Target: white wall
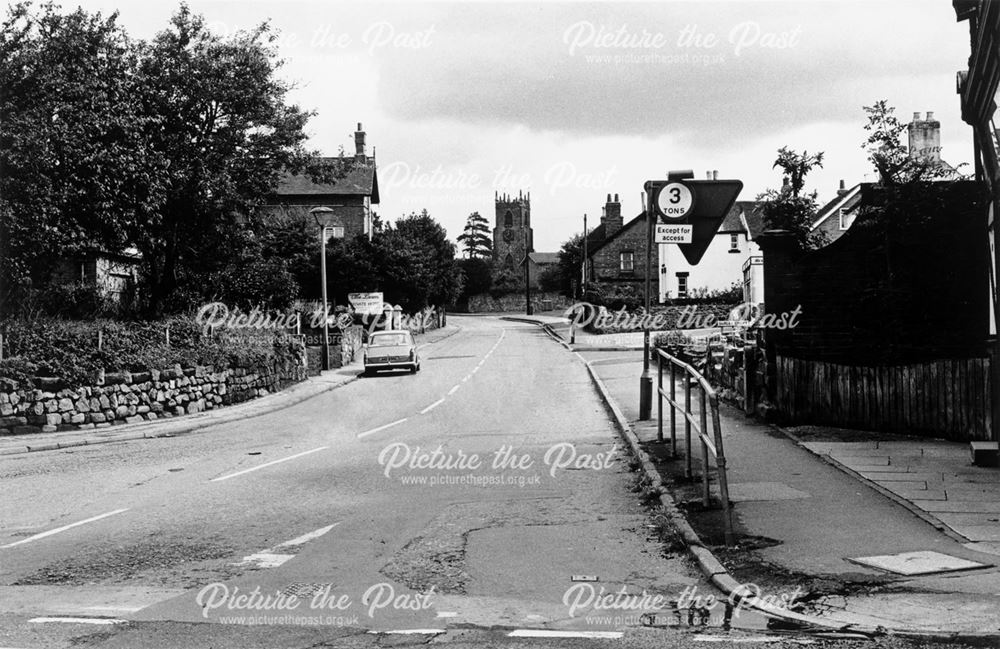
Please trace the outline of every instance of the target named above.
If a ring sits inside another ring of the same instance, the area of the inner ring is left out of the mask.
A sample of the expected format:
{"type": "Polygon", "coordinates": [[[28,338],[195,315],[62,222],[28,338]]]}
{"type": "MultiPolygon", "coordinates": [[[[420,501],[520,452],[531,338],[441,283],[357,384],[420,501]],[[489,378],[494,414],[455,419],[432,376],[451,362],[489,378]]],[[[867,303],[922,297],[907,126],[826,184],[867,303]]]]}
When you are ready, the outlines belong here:
{"type": "Polygon", "coordinates": [[[722,233],[716,234],[705,253],[697,265],[693,266],[688,263],[676,244],[659,244],[659,282],[660,302],[664,301],[667,297],[674,298],[678,297],[678,272],[688,272],[688,292],[690,296],[695,289],[706,288],[710,291],[727,290],[735,283],[743,285],[743,264],[751,256],[761,255],[759,246],[748,239],[745,232],[737,233],[739,252],[730,252],[731,244],[731,233],[722,233]]]}

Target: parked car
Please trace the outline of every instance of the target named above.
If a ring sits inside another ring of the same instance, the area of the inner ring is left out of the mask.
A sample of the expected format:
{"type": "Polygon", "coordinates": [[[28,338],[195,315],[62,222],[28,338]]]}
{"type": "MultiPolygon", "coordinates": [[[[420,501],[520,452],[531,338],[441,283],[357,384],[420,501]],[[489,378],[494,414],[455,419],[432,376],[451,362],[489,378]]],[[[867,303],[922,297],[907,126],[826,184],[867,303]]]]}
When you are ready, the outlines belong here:
{"type": "Polygon", "coordinates": [[[403,368],[415,373],[420,370],[420,360],[418,350],[410,331],[406,330],[389,330],[375,332],[370,335],[363,354],[365,374],[370,375],[380,370],[403,368]]]}

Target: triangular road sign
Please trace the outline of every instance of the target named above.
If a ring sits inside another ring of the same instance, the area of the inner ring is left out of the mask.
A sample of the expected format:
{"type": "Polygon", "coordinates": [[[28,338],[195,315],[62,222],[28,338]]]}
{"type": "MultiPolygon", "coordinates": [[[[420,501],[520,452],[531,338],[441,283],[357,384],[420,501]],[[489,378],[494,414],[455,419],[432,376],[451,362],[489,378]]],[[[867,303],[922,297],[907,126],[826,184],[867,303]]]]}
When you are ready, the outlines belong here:
{"type": "Polygon", "coordinates": [[[673,179],[669,180],[648,181],[645,185],[650,204],[658,215],[657,222],[674,225],[692,225],[691,243],[672,244],[677,246],[691,265],[696,265],[701,259],[736,200],[743,186],[740,180],[712,180],[673,179]]]}

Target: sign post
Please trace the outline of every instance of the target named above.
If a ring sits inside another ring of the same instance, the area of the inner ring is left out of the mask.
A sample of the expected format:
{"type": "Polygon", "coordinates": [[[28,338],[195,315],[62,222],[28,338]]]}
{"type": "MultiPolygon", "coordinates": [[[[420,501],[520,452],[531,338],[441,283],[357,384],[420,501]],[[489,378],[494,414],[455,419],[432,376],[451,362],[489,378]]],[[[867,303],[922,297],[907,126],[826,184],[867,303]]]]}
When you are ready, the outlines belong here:
{"type": "MultiPolygon", "coordinates": [[[[677,245],[689,263],[694,266],[700,261],[743,187],[740,180],[694,180],[693,170],[669,171],[667,180],[651,180],[644,183],[648,237],[647,242],[645,310],[648,315],[651,309],[652,243],[677,245]]],[[[650,420],[652,407],[652,377],[650,371],[650,333],[648,328],[644,330],[643,371],[640,380],[639,420],[650,420]]]]}

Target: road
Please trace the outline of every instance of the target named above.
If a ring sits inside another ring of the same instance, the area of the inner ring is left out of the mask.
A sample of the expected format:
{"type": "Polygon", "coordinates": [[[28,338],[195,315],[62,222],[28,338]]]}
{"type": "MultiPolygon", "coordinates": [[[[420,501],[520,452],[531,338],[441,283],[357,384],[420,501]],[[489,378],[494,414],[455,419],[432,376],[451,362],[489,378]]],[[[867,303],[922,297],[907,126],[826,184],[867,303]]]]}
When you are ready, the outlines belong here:
{"type": "MultiPolygon", "coordinates": [[[[682,593],[715,594],[677,545],[661,539],[657,516],[639,503],[637,481],[582,362],[533,326],[487,317],[451,318],[459,333],[422,348],[422,371],[365,378],[280,411],[174,438],[139,440],[0,458],[0,647],[288,647],[395,644],[394,639],[541,646],[551,641],[526,637],[540,630],[590,635],[565,642],[605,644],[621,637],[639,646],[682,646],[698,624],[666,628],[644,628],[637,619],[652,604],[641,595],[661,596],[668,610],[682,593]],[[596,595],[622,593],[616,606],[595,607],[596,595]]],[[[747,614],[737,626],[761,627],[763,622],[747,614]]],[[[709,625],[720,625],[721,613],[713,610],[709,625]]]]}

